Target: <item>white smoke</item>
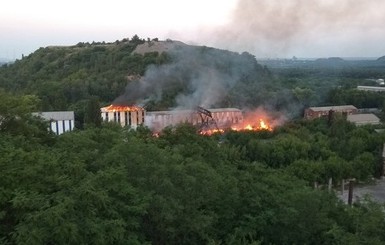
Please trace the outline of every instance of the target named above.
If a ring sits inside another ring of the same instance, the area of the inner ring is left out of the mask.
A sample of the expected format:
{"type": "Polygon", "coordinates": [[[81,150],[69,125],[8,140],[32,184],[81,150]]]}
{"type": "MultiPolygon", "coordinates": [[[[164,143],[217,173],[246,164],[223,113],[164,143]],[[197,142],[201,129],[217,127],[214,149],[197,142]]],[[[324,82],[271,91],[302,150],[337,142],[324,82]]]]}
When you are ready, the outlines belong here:
{"type": "Polygon", "coordinates": [[[242,76],[253,74],[256,72],[255,67],[257,63],[253,56],[245,54],[239,54],[227,51],[204,47],[195,47],[186,45],[170,51],[169,54],[172,58],[172,63],[156,66],[150,66],[140,80],[134,82],[130,82],[126,88],[125,94],[116,99],[112,104],[140,104],[144,101],[152,100],[158,102],[165,97],[175,97],[174,105],[179,109],[193,109],[199,106],[207,108],[218,107],[229,94],[231,90],[239,81],[242,76]]]}

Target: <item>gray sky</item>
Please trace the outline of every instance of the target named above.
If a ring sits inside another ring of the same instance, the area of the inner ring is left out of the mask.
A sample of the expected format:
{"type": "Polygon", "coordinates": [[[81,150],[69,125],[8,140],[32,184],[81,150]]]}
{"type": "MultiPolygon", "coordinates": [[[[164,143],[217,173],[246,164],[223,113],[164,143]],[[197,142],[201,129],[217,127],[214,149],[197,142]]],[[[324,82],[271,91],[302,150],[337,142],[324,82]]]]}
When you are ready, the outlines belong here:
{"type": "Polygon", "coordinates": [[[193,44],[205,45],[240,52],[247,51],[258,57],[330,57],[334,56],[345,57],[379,57],[385,55],[385,0],[193,0],[111,0],[107,1],[95,0],[69,0],[65,1],[53,0],[13,0],[2,2],[0,10],[0,58],[20,58],[22,54],[27,55],[39,48],[54,45],[73,45],[79,42],[105,41],[111,42],[138,34],[141,38],[156,37],[163,39],[170,38],[193,44]]]}

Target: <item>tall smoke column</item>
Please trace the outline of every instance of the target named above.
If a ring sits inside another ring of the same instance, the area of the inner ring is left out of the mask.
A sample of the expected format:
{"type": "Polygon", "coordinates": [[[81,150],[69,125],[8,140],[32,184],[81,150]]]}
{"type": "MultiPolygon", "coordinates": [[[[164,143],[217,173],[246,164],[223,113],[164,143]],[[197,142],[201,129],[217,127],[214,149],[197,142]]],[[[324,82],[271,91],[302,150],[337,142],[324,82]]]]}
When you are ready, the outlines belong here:
{"type": "MultiPolygon", "coordinates": [[[[304,52],[309,49],[316,55],[318,51],[313,48],[319,46],[321,52],[328,50],[335,55],[342,49],[353,54],[358,49],[363,50],[370,49],[370,44],[374,38],[378,39],[385,36],[383,25],[385,18],[383,11],[385,7],[385,1],[381,0],[263,0],[239,0],[229,22],[220,27],[209,29],[205,35],[200,34],[198,42],[208,43],[211,45],[241,52],[246,50],[254,54],[258,57],[281,57],[290,52],[304,52]]],[[[385,52],[385,44],[383,47],[385,52]]]]}
{"type": "MultiPolygon", "coordinates": [[[[242,76],[250,76],[256,72],[257,61],[249,54],[239,54],[227,51],[204,47],[197,47],[184,45],[168,52],[172,59],[172,63],[158,66],[150,66],[146,71],[144,76],[138,80],[130,82],[127,86],[124,94],[116,99],[112,104],[141,104],[141,101],[152,100],[156,101],[161,100],[164,92],[175,91],[175,100],[177,108],[192,109],[201,106],[208,108],[217,107],[230,92],[233,87],[238,83],[242,76]]],[[[255,80],[258,81],[257,74],[255,80]]],[[[257,82],[254,86],[259,86],[257,82]]]]}

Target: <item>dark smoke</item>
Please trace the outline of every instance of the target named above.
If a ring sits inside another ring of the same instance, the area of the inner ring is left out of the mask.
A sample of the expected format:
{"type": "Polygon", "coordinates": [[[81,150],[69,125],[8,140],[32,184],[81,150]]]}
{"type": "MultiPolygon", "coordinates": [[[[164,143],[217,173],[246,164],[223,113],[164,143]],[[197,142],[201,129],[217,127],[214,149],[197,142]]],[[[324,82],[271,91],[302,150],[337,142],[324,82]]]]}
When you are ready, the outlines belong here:
{"type": "MultiPolygon", "coordinates": [[[[343,50],[347,53],[361,52],[369,47],[373,37],[377,39],[385,35],[383,25],[385,18],[383,11],[385,7],[385,1],[381,0],[239,0],[237,6],[228,23],[221,27],[215,27],[207,31],[205,40],[199,40],[212,45],[232,50],[242,51],[246,50],[260,57],[284,57],[285,53],[308,49],[308,53],[319,53],[329,49],[331,52],[343,50]],[[358,45],[360,40],[362,45],[357,47],[361,50],[347,50],[353,47],[358,48],[352,44],[358,45]],[[314,50],[315,47],[321,47],[323,51],[314,50]]],[[[385,45],[381,47],[385,52],[385,45]]],[[[333,55],[329,53],[330,57],[338,54],[333,55]]]]}

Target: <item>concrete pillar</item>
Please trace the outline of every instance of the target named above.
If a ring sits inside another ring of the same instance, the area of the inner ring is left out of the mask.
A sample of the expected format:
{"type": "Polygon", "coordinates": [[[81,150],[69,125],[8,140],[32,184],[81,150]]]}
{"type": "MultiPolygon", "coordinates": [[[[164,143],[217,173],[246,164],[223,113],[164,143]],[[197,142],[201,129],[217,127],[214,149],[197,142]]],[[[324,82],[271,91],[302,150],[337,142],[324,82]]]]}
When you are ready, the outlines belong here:
{"type": "Polygon", "coordinates": [[[352,205],[353,200],[353,196],[354,182],[355,181],[351,180],[349,181],[349,185],[348,200],[348,205],[352,205]]]}
{"type": "Polygon", "coordinates": [[[343,195],[344,194],[345,182],[343,178],[341,181],[341,195],[343,195]]]}
{"type": "Polygon", "coordinates": [[[328,191],[331,192],[332,188],[332,178],[330,177],[328,181],[328,191]]]}

